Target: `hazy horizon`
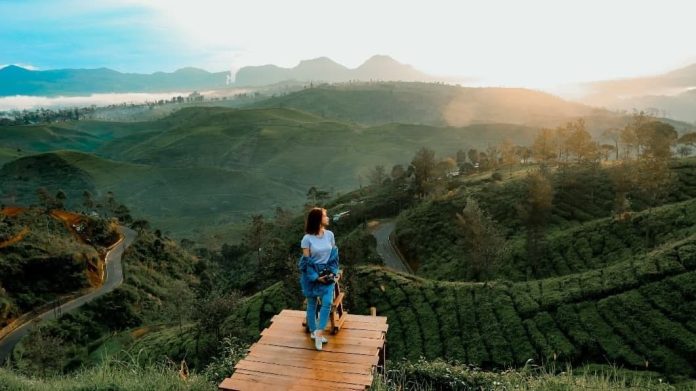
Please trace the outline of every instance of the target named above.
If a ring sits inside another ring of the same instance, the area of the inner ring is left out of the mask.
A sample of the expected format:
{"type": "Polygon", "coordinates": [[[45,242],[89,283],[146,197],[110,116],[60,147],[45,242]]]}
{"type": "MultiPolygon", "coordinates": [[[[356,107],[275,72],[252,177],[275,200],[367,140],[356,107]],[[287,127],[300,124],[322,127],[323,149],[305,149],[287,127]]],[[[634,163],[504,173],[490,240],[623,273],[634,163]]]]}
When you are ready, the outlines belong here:
{"type": "Polygon", "coordinates": [[[0,2],[0,14],[6,16],[0,28],[0,64],[16,64],[33,69],[88,68],[106,67],[125,73],[170,72],[188,65],[213,72],[234,71],[244,66],[272,64],[289,68],[303,60],[326,56],[352,69],[376,54],[384,54],[433,76],[473,79],[479,84],[551,89],[573,83],[660,74],[696,62],[696,51],[690,43],[692,6],[683,2],[580,1],[562,4],[554,1],[465,3],[443,1],[408,4],[392,1],[373,3],[329,4],[319,1],[234,3],[206,0],[194,3],[134,0],[123,1],[105,0],[83,3],[73,0],[48,1],[44,0],[16,1],[0,2]]]}

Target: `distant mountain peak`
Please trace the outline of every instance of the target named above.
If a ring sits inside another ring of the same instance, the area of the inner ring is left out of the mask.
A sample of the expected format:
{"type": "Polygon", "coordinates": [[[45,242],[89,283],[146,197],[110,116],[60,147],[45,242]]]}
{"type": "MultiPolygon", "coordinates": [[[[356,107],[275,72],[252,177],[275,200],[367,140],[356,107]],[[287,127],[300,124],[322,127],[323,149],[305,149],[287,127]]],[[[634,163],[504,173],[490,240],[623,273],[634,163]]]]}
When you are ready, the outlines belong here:
{"type": "Polygon", "coordinates": [[[334,64],[339,65],[338,63],[328,57],[324,56],[320,56],[322,57],[312,58],[314,59],[301,60],[298,65],[300,65],[310,63],[334,64]]]}
{"type": "Polygon", "coordinates": [[[378,55],[374,55],[364,62],[363,65],[371,63],[390,64],[394,64],[403,65],[389,55],[384,55],[376,54],[378,55]]]}
{"type": "Polygon", "coordinates": [[[193,67],[183,67],[173,72],[176,74],[186,73],[189,74],[208,74],[209,72],[205,70],[199,68],[193,67]]]}
{"type": "Polygon", "coordinates": [[[0,68],[0,72],[31,72],[31,70],[14,64],[10,64],[2,68],[0,68]]]}
{"type": "Polygon", "coordinates": [[[235,74],[235,82],[239,85],[264,85],[276,83],[288,80],[342,82],[353,80],[398,80],[421,81],[433,80],[433,78],[417,70],[413,66],[400,63],[388,55],[374,55],[358,67],[351,69],[325,56],[301,61],[298,65],[292,68],[282,68],[269,65],[265,66],[251,66],[243,67],[235,74]]]}

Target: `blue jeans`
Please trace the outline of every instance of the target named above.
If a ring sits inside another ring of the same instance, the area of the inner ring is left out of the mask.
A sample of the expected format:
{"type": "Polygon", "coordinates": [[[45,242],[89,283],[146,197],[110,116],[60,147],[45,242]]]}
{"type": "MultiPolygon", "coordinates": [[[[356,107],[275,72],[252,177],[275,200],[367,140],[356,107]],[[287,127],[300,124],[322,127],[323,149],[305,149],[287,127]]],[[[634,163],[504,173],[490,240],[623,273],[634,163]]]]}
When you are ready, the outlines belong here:
{"type": "Polygon", "coordinates": [[[314,332],[316,330],[324,330],[326,327],[333,299],[334,287],[332,286],[321,298],[322,302],[319,315],[319,326],[316,325],[316,314],[317,300],[320,296],[314,297],[307,297],[307,324],[310,332],[314,332]]]}

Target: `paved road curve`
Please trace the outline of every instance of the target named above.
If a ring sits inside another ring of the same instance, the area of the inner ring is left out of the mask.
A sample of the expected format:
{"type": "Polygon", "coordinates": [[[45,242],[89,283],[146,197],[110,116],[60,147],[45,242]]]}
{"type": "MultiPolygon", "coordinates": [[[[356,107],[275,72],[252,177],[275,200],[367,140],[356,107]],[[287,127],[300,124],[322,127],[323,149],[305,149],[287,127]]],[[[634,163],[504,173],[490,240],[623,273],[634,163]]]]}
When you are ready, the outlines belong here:
{"type": "Polygon", "coordinates": [[[395,223],[392,221],[380,221],[379,225],[372,231],[372,235],[377,239],[377,251],[384,261],[385,266],[401,272],[412,274],[414,273],[406,261],[402,259],[398,252],[394,247],[389,239],[395,228],[395,223]]]}
{"type": "Polygon", "coordinates": [[[90,301],[95,299],[113,290],[123,282],[123,274],[121,258],[125,249],[135,240],[136,232],[130,229],[123,227],[118,227],[125,239],[106,254],[106,278],[103,285],[98,289],[87,294],[74,299],[54,309],[48,310],[22,325],[6,336],[0,342],[0,363],[4,362],[20,339],[32,330],[36,319],[45,320],[54,319],[79,307],[90,301]]]}

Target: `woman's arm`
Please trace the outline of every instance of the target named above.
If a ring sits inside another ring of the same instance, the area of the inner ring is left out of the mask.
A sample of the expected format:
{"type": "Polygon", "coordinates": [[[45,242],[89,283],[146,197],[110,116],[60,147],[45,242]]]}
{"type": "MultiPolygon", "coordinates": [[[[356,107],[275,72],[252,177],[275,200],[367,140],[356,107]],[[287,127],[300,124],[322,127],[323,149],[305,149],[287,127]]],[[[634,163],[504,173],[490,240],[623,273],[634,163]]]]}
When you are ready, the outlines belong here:
{"type": "Polygon", "coordinates": [[[303,251],[303,255],[306,256],[310,256],[310,252],[309,248],[304,248],[302,249],[303,251]]]}

